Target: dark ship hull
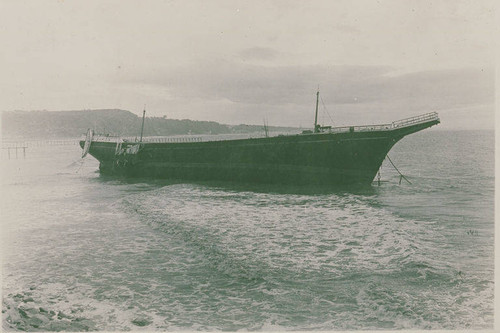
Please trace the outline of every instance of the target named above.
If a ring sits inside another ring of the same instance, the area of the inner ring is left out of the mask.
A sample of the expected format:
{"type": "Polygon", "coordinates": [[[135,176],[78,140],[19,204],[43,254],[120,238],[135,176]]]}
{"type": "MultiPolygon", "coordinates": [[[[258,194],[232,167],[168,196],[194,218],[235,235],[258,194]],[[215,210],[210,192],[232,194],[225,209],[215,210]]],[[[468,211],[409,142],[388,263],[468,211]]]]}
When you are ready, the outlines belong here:
{"type": "Polygon", "coordinates": [[[128,142],[121,140],[112,141],[105,137],[91,137],[81,141],[80,145],[99,161],[101,173],[131,177],[141,177],[195,180],[215,180],[247,182],[299,184],[324,184],[334,185],[357,184],[370,184],[376,175],[385,157],[394,144],[407,135],[440,123],[437,113],[432,113],[384,125],[317,129],[317,133],[311,133],[270,137],[219,141],[193,142],[128,142]]]}

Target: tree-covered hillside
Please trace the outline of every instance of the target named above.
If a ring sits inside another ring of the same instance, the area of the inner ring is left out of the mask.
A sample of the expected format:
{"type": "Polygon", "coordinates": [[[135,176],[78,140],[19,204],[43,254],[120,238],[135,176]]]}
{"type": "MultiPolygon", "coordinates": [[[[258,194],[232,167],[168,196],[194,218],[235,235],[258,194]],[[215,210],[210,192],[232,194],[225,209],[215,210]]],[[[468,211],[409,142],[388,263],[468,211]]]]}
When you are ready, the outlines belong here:
{"type": "MultiPolygon", "coordinates": [[[[78,137],[86,132],[88,128],[94,129],[97,133],[121,136],[136,136],[140,134],[142,118],[128,111],[122,110],[103,109],[103,110],[61,111],[11,111],[2,113],[2,137],[7,138],[12,137],[35,138],[61,138],[78,137]]],[[[224,125],[217,122],[169,119],[158,117],[145,117],[144,136],[160,136],[190,134],[215,134],[256,132],[263,131],[263,126],[255,125],[224,125]]],[[[270,130],[285,131],[293,129],[287,128],[270,127],[270,130]]]]}

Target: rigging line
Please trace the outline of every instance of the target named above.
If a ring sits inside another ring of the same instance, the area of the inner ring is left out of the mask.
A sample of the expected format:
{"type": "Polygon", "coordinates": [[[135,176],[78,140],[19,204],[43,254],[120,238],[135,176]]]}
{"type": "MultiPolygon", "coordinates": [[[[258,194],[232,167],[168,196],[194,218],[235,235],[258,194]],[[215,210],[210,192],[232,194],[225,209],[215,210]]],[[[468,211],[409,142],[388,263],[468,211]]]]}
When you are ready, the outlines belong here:
{"type": "Polygon", "coordinates": [[[400,175],[403,179],[404,179],[410,184],[412,184],[399,170],[392,161],[389,156],[390,155],[386,155],[386,157],[387,157],[389,161],[395,169],[400,175]]]}
{"type": "Polygon", "coordinates": [[[323,124],[327,123],[325,121],[325,112],[321,112],[320,115],[321,119],[320,123],[323,124]]]}
{"type": "Polygon", "coordinates": [[[333,125],[334,122],[328,111],[324,102],[322,98],[322,96],[320,96],[320,98],[322,102],[324,108],[327,114],[332,122],[333,125]]]}

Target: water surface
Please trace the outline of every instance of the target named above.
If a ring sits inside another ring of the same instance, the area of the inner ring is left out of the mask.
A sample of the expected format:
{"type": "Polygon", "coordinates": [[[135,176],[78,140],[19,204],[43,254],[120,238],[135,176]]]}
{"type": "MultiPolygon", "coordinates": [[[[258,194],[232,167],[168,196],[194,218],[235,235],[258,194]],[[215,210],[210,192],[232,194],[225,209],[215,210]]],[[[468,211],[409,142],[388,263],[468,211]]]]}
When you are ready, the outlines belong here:
{"type": "Polygon", "coordinates": [[[187,184],[174,181],[127,181],[100,177],[97,171],[98,163],[89,156],[81,163],[79,146],[47,146],[29,148],[26,160],[2,159],[2,237],[3,249],[2,306],[4,330],[240,330],[473,329],[493,328],[494,132],[428,130],[408,137],[394,147],[389,156],[413,184],[399,183],[399,175],[386,160],[382,166],[382,186],[336,190],[220,183],[187,184]]]}

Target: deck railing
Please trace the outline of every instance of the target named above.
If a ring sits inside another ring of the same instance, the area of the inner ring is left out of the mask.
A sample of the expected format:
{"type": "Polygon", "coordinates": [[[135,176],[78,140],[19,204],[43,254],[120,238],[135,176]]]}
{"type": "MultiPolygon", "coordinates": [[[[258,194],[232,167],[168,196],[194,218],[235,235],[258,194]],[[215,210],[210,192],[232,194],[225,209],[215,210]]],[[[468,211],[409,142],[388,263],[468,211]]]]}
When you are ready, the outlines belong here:
{"type": "MultiPolygon", "coordinates": [[[[370,125],[332,127],[322,128],[323,133],[361,132],[383,131],[406,127],[439,119],[437,111],[413,117],[402,119],[388,124],[370,125]]],[[[249,138],[261,138],[266,136],[262,133],[261,135],[254,134],[242,135],[244,136],[231,134],[230,137],[226,135],[209,135],[198,137],[182,136],[160,137],[144,137],[142,142],[149,143],[175,143],[196,142],[217,141],[233,139],[249,138]]],[[[138,137],[121,137],[105,135],[94,135],[93,140],[95,142],[121,142],[138,143],[138,137]]],[[[275,135],[282,134],[284,133],[278,133],[275,135]]]]}
{"type": "Polygon", "coordinates": [[[392,125],[393,128],[398,127],[404,127],[416,124],[423,123],[435,120],[439,120],[438,113],[436,112],[432,112],[430,113],[429,113],[413,117],[407,118],[393,122],[392,125]]]}
{"type": "Polygon", "coordinates": [[[435,120],[439,120],[438,113],[436,112],[429,113],[413,117],[403,119],[393,122],[389,124],[369,125],[357,126],[348,126],[328,128],[327,132],[334,132],[332,133],[353,131],[358,132],[377,131],[381,131],[410,126],[435,120]]]}
{"type": "MultiPolygon", "coordinates": [[[[147,143],[168,143],[189,142],[199,142],[203,141],[201,137],[143,137],[142,142],[147,143]]],[[[138,143],[139,141],[134,137],[123,137],[99,135],[94,135],[92,141],[97,142],[123,142],[138,143]]]]}
{"type": "MultiPolygon", "coordinates": [[[[143,137],[142,142],[147,143],[176,143],[197,142],[220,141],[232,140],[236,139],[257,138],[261,138],[265,137],[265,133],[251,133],[245,134],[229,134],[209,135],[195,136],[173,136],[151,137],[143,137]]],[[[139,142],[138,138],[134,137],[122,137],[107,135],[103,135],[97,134],[93,136],[92,142],[122,142],[137,143],[139,142]]],[[[275,136],[285,133],[279,133],[275,133],[274,137],[275,136]]],[[[85,136],[82,136],[80,140],[85,140],[85,136]]]]}

